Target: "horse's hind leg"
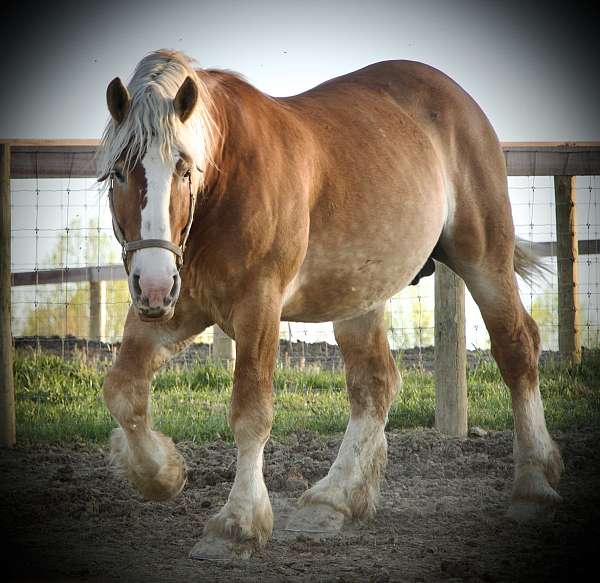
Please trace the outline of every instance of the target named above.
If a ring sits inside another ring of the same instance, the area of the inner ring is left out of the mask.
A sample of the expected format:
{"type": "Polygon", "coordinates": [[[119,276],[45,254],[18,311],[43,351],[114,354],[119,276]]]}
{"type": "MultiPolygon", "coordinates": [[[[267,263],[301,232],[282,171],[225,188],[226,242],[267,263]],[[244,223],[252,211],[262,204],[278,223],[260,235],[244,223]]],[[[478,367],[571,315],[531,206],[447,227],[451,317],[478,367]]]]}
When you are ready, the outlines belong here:
{"type": "Polygon", "coordinates": [[[491,339],[491,350],[511,394],[515,433],[513,452],[515,461],[515,478],[509,515],[516,519],[531,518],[543,511],[550,505],[560,501],[560,496],[555,492],[563,467],[559,450],[547,431],[539,386],[538,361],[540,350],[540,338],[537,325],[523,307],[518,292],[513,263],[513,246],[506,244],[490,248],[489,257],[470,265],[450,260],[450,265],[465,281],[480,309],[491,339]]]}
{"type": "Polygon", "coordinates": [[[126,476],[134,487],[147,499],[162,500],[172,498],[180,492],[186,481],[185,461],[176,450],[171,439],[152,429],[149,394],[152,376],[159,367],[188,343],[188,339],[203,330],[202,322],[189,316],[181,302],[178,313],[186,312],[186,318],[176,316],[167,323],[142,323],[131,308],[125,326],[123,342],[116,361],[106,377],[103,390],[105,402],[120,427],[113,431],[111,439],[111,457],[115,468],[126,476]]]}
{"type": "Polygon", "coordinates": [[[389,348],[384,319],[384,305],[360,317],[334,324],[335,336],[344,357],[347,383],[351,407],[351,416],[337,457],[328,474],[304,494],[299,502],[301,507],[289,522],[288,528],[307,531],[338,530],[346,519],[364,519],[373,515],[378,497],[380,477],[385,468],[387,457],[387,444],[384,432],[388,411],[401,383],[400,375],[389,348]]]}

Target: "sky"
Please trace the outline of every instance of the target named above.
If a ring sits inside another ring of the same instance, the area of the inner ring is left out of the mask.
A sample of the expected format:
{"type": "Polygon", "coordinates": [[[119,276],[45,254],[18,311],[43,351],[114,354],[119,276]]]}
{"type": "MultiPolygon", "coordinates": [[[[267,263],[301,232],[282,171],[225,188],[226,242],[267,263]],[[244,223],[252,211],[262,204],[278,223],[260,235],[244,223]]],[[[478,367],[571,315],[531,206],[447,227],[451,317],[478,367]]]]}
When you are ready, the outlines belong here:
{"type": "Polygon", "coordinates": [[[4,89],[0,97],[0,138],[98,138],[107,120],[104,89],[115,75],[127,79],[138,61],[147,53],[158,48],[180,49],[196,59],[201,67],[227,68],[241,73],[258,88],[275,96],[299,93],[327,79],[385,59],[412,59],[431,64],[449,74],[473,96],[490,118],[501,140],[600,140],[600,122],[597,112],[600,97],[599,60],[594,45],[597,33],[593,22],[578,3],[446,0],[372,1],[189,1],[55,1],[36,4],[33,14],[29,2],[4,1],[0,29],[4,45],[0,58],[4,89]]]}
{"type": "MultiPolygon", "coordinates": [[[[57,0],[36,5],[35,13],[27,2],[4,2],[0,30],[4,44],[0,57],[3,89],[0,93],[0,138],[99,138],[108,119],[105,101],[106,86],[116,75],[127,81],[139,59],[157,48],[180,49],[197,60],[198,66],[235,70],[264,92],[277,96],[296,94],[330,78],[388,58],[418,60],[441,69],[464,87],[486,112],[502,141],[600,141],[600,60],[597,55],[597,26],[579,3],[447,0],[429,1],[234,1],[74,1],[57,0]]],[[[60,232],[74,217],[83,223],[97,215],[100,201],[102,225],[110,236],[110,217],[104,201],[99,200],[93,185],[45,182],[42,207],[34,207],[35,190],[23,183],[13,195],[13,223],[19,243],[13,245],[13,271],[42,267],[60,232]],[[32,230],[34,218],[41,230],[36,243],[32,230]],[[70,189],[70,207],[65,192],[70,189]]],[[[525,179],[512,190],[514,218],[522,236],[539,240],[552,240],[551,185],[525,179]]],[[[486,346],[485,333],[476,306],[468,298],[468,345],[486,346]]],[[[404,292],[405,311],[409,314],[415,301],[431,306],[433,291],[431,277],[418,289],[404,292]]],[[[583,181],[578,214],[590,225],[590,200],[583,181]]],[[[583,266],[583,276],[599,289],[600,266],[596,255],[592,268],[583,266]]],[[[600,217],[594,217],[589,238],[598,238],[600,217]]],[[[599,294],[594,296],[594,323],[600,321],[599,294]]],[[[600,195],[600,182],[594,181],[594,197],[600,195]]],[[[304,338],[323,339],[316,331],[304,338]]]]}

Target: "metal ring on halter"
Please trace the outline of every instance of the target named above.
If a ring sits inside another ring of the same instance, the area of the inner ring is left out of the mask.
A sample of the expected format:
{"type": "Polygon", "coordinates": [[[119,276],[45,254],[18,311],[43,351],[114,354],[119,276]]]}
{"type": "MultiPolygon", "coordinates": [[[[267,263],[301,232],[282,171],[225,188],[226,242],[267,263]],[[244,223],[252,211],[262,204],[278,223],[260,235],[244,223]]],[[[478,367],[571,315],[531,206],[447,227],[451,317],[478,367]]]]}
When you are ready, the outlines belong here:
{"type": "Polygon", "coordinates": [[[110,182],[108,196],[114,234],[122,248],[122,258],[126,272],[129,276],[129,265],[127,259],[127,254],[142,249],[155,247],[165,249],[172,252],[176,257],[176,262],[177,270],[180,271],[183,264],[183,255],[192,225],[197,197],[192,188],[191,175],[188,177],[190,197],[190,202],[189,217],[179,246],[167,240],[161,239],[141,239],[128,242],[125,238],[124,234],[116,218],[113,197],[113,190],[114,176],[112,172],[109,175],[110,182]]]}

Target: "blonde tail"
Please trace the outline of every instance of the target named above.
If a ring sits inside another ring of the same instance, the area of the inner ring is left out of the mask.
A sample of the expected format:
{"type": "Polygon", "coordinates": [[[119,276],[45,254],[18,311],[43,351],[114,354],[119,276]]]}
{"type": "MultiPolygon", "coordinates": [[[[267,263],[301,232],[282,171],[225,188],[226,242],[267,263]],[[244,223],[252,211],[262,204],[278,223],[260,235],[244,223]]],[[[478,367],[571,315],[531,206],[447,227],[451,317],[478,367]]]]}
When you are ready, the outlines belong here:
{"type": "Polygon", "coordinates": [[[552,274],[552,269],[543,263],[539,247],[533,242],[523,239],[517,237],[515,246],[514,257],[514,268],[516,273],[527,282],[530,282],[536,278],[540,278],[547,281],[547,275],[552,274]]]}

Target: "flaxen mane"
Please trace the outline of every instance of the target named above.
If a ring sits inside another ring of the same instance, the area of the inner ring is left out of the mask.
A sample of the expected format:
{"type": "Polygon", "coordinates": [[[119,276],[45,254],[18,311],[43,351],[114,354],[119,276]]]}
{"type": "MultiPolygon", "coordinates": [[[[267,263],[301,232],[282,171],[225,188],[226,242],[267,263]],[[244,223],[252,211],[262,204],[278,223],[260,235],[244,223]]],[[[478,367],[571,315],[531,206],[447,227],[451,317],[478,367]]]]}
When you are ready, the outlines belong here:
{"type": "Polygon", "coordinates": [[[123,156],[126,169],[132,168],[139,160],[151,139],[156,140],[160,145],[161,156],[166,160],[172,157],[174,148],[179,144],[186,142],[184,132],[191,132],[203,141],[203,153],[207,162],[212,162],[212,155],[219,132],[212,116],[212,99],[205,85],[192,68],[192,61],[182,53],[163,49],[150,53],[139,62],[128,85],[128,89],[131,99],[129,111],[122,123],[116,124],[112,119],[108,122],[102,137],[97,162],[98,176],[104,176],[112,170],[116,161],[123,156]],[[199,99],[193,118],[184,126],[175,114],[172,101],[187,75],[195,79],[199,94],[199,99]]]}

